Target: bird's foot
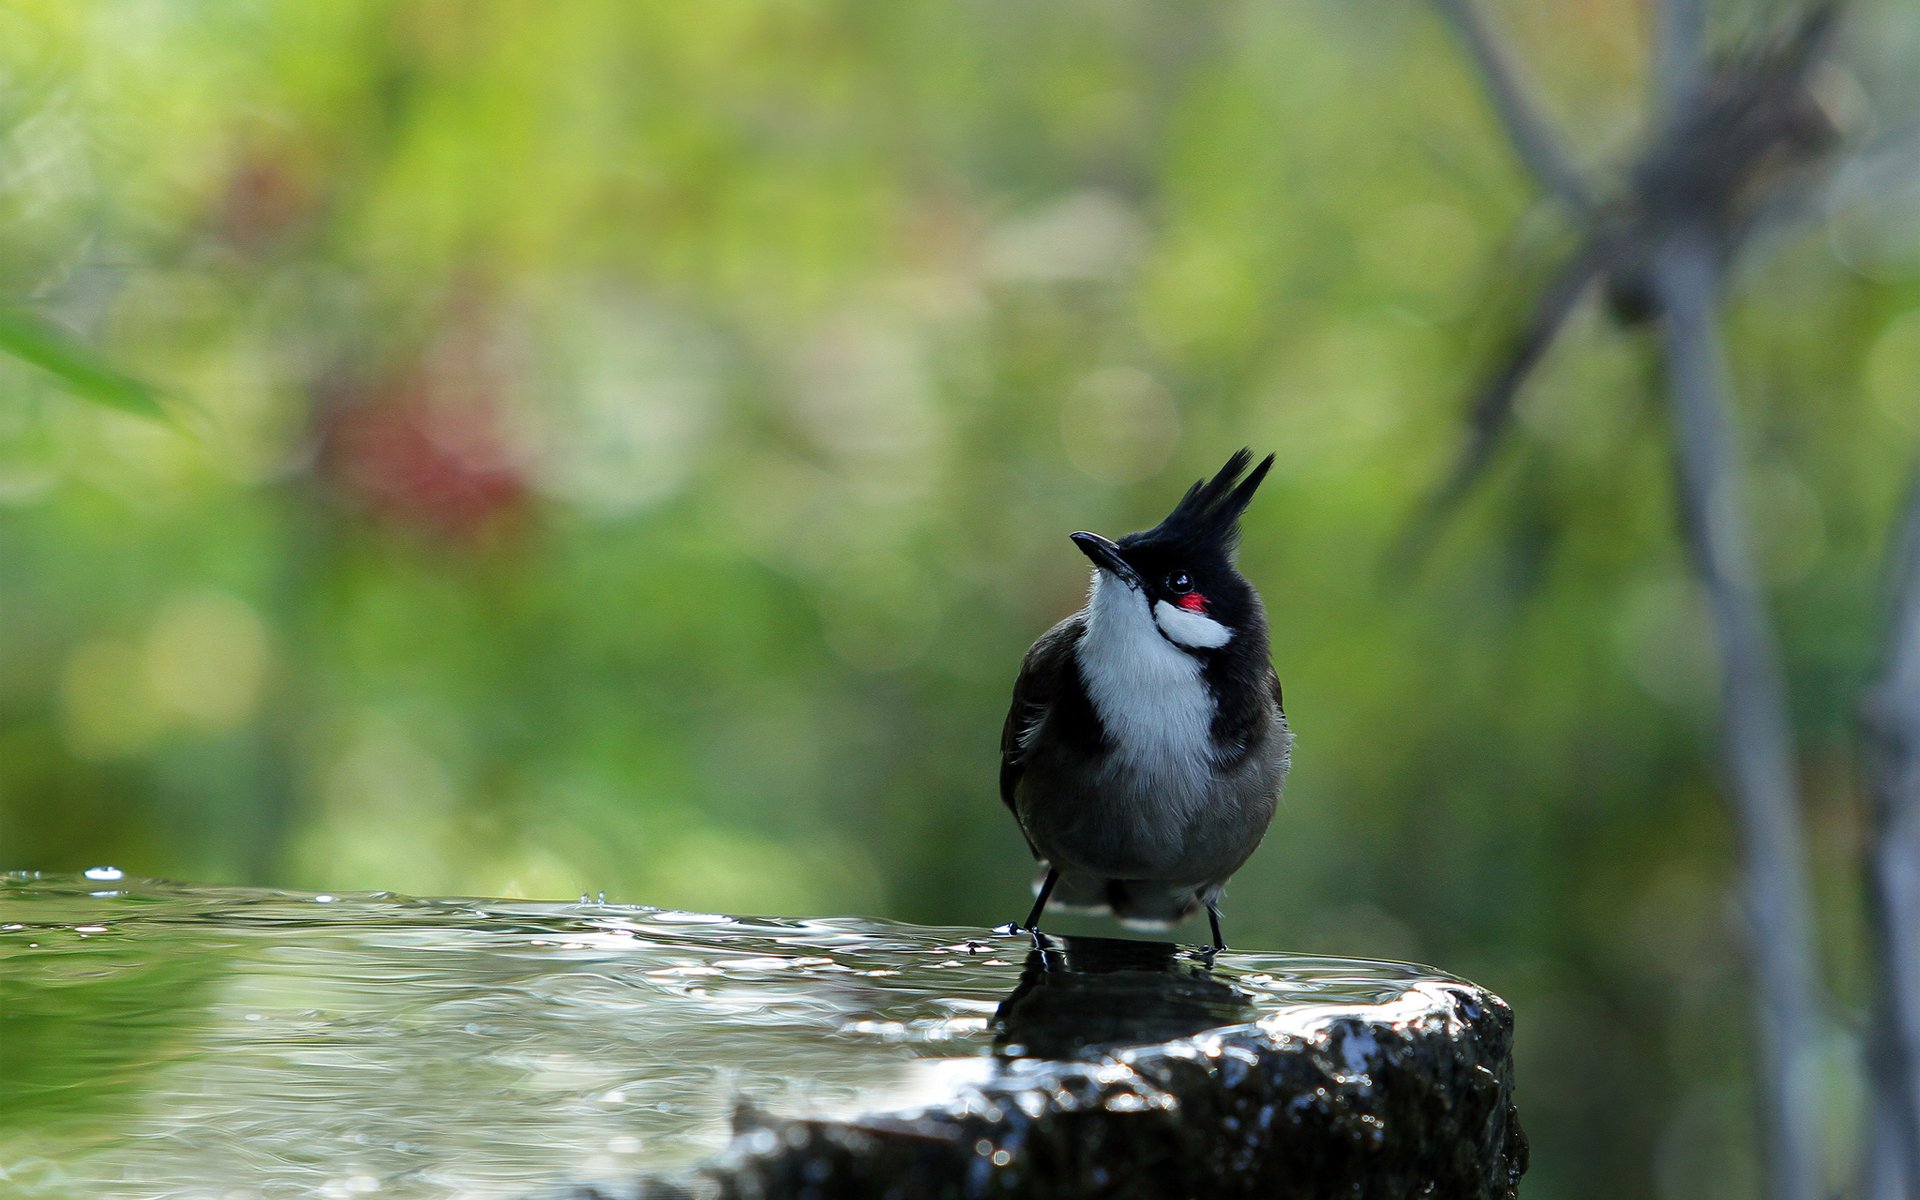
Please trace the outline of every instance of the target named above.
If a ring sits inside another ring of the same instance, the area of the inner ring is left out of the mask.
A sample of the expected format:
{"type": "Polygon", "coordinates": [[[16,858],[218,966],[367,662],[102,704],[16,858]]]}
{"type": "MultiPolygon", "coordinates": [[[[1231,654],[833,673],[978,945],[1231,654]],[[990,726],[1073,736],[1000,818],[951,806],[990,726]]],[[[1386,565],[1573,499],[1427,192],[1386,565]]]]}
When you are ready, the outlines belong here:
{"type": "Polygon", "coordinates": [[[1033,949],[1045,951],[1049,946],[1046,937],[1036,925],[1032,926],[1023,925],[1017,922],[1010,922],[1005,925],[994,927],[993,933],[1000,936],[1008,936],[1027,935],[1031,940],[1033,949]]]}

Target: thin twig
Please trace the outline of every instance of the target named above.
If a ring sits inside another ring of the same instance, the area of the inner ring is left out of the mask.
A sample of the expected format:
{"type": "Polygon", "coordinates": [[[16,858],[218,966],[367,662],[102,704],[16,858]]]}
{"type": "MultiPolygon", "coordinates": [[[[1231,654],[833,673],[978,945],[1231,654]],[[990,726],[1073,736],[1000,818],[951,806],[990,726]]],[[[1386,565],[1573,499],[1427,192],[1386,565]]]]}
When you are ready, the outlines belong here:
{"type": "Polygon", "coordinates": [[[1706,13],[1704,0],[1660,0],[1654,6],[1656,26],[1653,38],[1653,78],[1655,108],[1665,119],[1689,110],[1704,78],[1706,13]]]}
{"type": "Polygon", "coordinates": [[[1522,163],[1540,187],[1583,216],[1590,215],[1596,207],[1591,191],[1564,151],[1564,141],[1553,129],[1533,100],[1513,61],[1500,44],[1472,0],[1435,0],[1436,4],[1469,53],[1497,117],[1522,163]]]}
{"type": "Polygon", "coordinates": [[[1909,1197],[1920,1197],[1920,477],[1915,476],[1891,552],[1892,601],[1888,616],[1889,638],[1881,675],[1865,709],[1870,751],[1873,812],[1867,863],[1873,929],[1882,977],[1874,1030],[1870,1037],[1873,1080],[1881,1113],[1875,1132],[1878,1153],[1899,1163],[1909,1197]]]}
{"type": "Polygon", "coordinates": [[[1510,424],[1519,392],[1601,270],[1605,255],[1598,238],[1579,247],[1546,283],[1519,330],[1510,339],[1494,374],[1483,382],[1470,408],[1463,442],[1447,474],[1412,519],[1388,560],[1391,569],[1405,571],[1417,567],[1445,520],[1486,469],[1510,424]]]}
{"type": "Polygon", "coordinates": [[[1663,316],[1664,363],[1674,418],[1681,518],[1689,550],[1708,599],[1720,655],[1723,753],[1742,847],[1745,906],[1758,989],[1762,1120],[1769,1192],[1777,1200],[1814,1200],[1819,1194],[1819,1109],[1816,1083],[1819,1019],[1810,901],[1796,793],[1796,772],[1784,689],[1766,613],[1755,579],[1717,319],[1719,281],[1711,234],[1683,227],[1655,252],[1651,278],[1663,316]]]}

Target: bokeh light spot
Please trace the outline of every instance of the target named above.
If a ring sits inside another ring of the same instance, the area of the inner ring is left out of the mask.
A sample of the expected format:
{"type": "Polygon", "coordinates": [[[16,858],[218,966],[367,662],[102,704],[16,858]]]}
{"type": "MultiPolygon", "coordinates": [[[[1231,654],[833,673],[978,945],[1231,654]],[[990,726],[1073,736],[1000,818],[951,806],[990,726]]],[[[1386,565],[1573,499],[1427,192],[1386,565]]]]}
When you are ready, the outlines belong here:
{"type": "Polygon", "coordinates": [[[188,728],[211,732],[235,729],[249,720],[258,707],[269,662],[268,629],[254,609],[230,593],[209,591],[186,595],[170,601],[155,618],[146,643],[143,666],[148,693],[158,708],[188,728]]]}
{"type": "Polygon", "coordinates": [[[1869,351],[1864,369],[1864,388],[1874,407],[1905,430],[1920,433],[1920,308],[1902,314],[1889,322],[1869,351]]]}

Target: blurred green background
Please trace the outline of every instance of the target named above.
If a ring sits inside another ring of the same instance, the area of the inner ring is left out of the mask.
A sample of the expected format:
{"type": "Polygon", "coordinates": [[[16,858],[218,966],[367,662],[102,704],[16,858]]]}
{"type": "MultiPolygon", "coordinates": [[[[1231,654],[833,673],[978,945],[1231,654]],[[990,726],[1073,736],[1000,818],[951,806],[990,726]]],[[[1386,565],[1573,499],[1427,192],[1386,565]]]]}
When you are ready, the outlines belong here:
{"type": "MultiPolygon", "coordinates": [[[[0,7],[0,295],[168,391],[164,423],[89,404],[25,361],[0,359],[0,866],[345,890],[608,899],[724,912],[859,913],[958,926],[1006,922],[1025,908],[1030,862],[996,794],[997,737],[1018,656],[1081,598],[1087,569],[1066,533],[1139,529],[1243,443],[1280,457],[1247,522],[1242,565],[1264,592],[1299,750],[1274,831],[1229,894],[1237,944],[1428,961],[1498,989],[1518,1010],[1522,1115],[1536,1147],[1529,1196],[1751,1196],[1757,1187],[1748,1109],[1749,1003],[1729,889],[1734,843],[1715,779],[1712,644],[1673,532],[1665,432],[1648,345],[1584,312],[1524,398],[1520,440],[1415,576],[1385,572],[1386,550],[1452,450],[1469,385],[1569,235],[1531,196],[1446,32],[1424,5],[1270,2],[560,4],[40,3],[0,7]]],[[[1920,433],[1920,238],[1868,205],[1770,246],[1741,279],[1730,330],[1763,552],[1794,693],[1830,982],[1843,1019],[1863,1011],[1855,713],[1876,652],[1881,551],[1920,433]]],[[[1499,9],[1587,161],[1627,154],[1643,108],[1648,13],[1627,0],[1499,9]]],[[[1843,116],[1867,114],[1873,62],[1920,57],[1911,10],[1863,5],[1852,41],[1869,65],[1830,84],[1843,116]]],[[[1859,1114],[1846,1029],[1836,1029],[1828,1125],[1846,1132],[1859,1114]]]]}

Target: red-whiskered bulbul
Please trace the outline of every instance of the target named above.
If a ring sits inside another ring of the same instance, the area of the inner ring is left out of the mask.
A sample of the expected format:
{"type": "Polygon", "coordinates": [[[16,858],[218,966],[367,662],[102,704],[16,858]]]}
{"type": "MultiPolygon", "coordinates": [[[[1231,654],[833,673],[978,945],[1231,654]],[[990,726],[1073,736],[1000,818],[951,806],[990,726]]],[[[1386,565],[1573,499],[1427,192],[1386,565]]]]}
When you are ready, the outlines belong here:
{"type": "Polygon", "coordinates": [[[1198,481],[1156,527],[1114,541],[1083,531],[1070,537],[1094,565],[1088,603],[1037,639],[1021,665],[1002,737],[1001,793],[1045,871],[1024,929],[1037,935],[1040,916],[1057,889],[1060,903],[1109,911],[1126,922],[1163,926],[1206,907],[1215,949],[1223,949],[1218,904],[1224,885],[1263,839],[1288,769],[1291,743],[1260,596],[1234,565],[1240,518],[1274,460],[1271,454],[1248,473],[1252,453],[1242,448],[1211,480],[1198,481]]]}

